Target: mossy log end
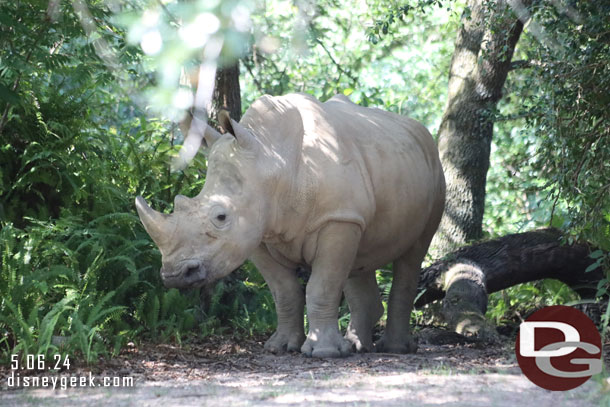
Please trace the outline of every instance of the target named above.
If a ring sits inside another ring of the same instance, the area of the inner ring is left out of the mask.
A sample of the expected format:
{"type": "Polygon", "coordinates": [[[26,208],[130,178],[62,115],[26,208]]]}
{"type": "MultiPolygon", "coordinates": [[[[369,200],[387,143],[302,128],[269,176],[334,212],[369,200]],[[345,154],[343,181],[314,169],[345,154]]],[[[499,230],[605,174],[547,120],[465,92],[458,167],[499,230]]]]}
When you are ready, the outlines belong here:
{"type": "Polygon", "coordinates": [[[495,329],[484,319],[488,294],[522,283],[550,278],[559,280],[571,287],[584,299],[595,298],[597,284],[603,277],[603,271],[601,266],[585,273],[585,269],[595,261],[588,256],[593,249],[587,244],[577,243],[570,245],[562,244],[562,233],[555,229],[544,229],[522,233],[512,234],[503,237],[462,248],[448,255],[423,270],[420,279],[418,290],[420,294],[415,305],[419,307],[436,300],[443,299],[443,315],[450,327],[459,333],[478,337],[483,340],[492,341],[496,339],[495,329]]]}

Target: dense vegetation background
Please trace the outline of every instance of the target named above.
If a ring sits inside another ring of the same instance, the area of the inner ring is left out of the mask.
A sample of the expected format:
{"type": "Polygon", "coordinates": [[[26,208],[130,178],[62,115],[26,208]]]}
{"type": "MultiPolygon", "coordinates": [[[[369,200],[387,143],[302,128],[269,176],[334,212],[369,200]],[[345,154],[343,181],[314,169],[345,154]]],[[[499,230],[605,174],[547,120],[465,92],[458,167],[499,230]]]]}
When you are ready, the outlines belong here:
{"type": "MultiPolygon", "coordinates": [[[[196,98],[194,82],[206,78],[201,67],[228,66],[239,57],[242,111],[260,95],[304,91],[324,100],[339,92],[366,106],[374,106],[414,117],[436,134],[443,119],[456,32],[466,23],[482,24],[491,33],[507,18],[528,20],[517,44],[500,100],[483,111],[493,126],[481,229],[484,238],[551,225],[562,229],[570,241],[586,240],[599,249],[591,254],[598,264],[607,264],[610,247],[610,5],[605,1],[536,1],[496,17],[499,2],[488,1],[348,1],[203,1],[19,0],[0,3],[0,256],[0,359],[7,360],[10,354],[69,352],[91,362],[103,353],[117,353],[127,341],[155,340],[180,342],[190,335],[207,335],[227,330],[240,335],[272,331],[275,322],[272,299],[259,274],[247,263],[237,274],[215,286],[203,302],[197,292],[181,293],[163,288],[159,277],[160,255],[138,221],[133,204],[135,195],[142,195],[158,209],[170,211],[175,194],[196,195],[205,181],[205,151],[200,151],[185,169],[171,165],[185,139],[178,125],[196,98]],[[475,5],[493,19],[470,20],[475,5]]],[[[546,281],[512,288],[492,298],[488,315],[498,323],[532,307],[578,300],[577,296],[561,283],[546,281]]],[[[598,285],[598,296],[608,293],[607,279],[598,285]]],[[[379,272],[380,284],[388,292],[387,273],[379,272]]]]}

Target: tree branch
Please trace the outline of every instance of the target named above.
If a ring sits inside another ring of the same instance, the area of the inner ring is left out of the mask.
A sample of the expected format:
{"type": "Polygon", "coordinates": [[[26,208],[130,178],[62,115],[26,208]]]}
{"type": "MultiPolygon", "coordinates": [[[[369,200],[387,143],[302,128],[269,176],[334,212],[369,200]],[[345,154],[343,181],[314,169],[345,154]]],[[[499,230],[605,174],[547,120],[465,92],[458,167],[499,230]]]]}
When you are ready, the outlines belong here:
{"type": "Polygon", "coordinates": [[[521,69],[524,69],[543,66],[543,62],[536,60],[518,60],[516,61],[512,61],[509,67],[509,71],[521,69]]]}
{"type": "Polygon", "coordinates": [[[586,244],[576,243],[572,245],[562,244],[562,233],[556,229],[550,228],[521,233],[511,234],[488,241],[461,248],[422,270],[418,291],[422,292],[415,304],[418,308],[436,300],[444,298],[446,290],[445,275],[451,269],[462,264],[473,265],[482,272],[485,278],[485,288],[487,293],[495,292],[517,284],[549,278],[557,279],[571,287],[584,298],[591,298],[595,296],[597,282],[603,278],[602,266],[588,272],[584,271],[595,261],[587,256],[595,249],[586,244]]]}
{"type": "Polygon", "coordinates": [[[244,59],[243,64],[246,68],[246,69],[251,76],[257,89],[261,95],[266,93],[263,88],[260,82],[254,74],[250,65],[247,60],[244,59]]]}
{"type": "Polygon", "coordinates": [[[350,78],[354,84],[358,83],[358,79],[353,76],[350,72],[345,70],[334,58],[331,53],[323,43],[322,41],[317,38],[315,38],[315,42],[322,47],[322,48],[328,56],[333,64],[336,66],[339,72],[344,74],[350,78]]]}

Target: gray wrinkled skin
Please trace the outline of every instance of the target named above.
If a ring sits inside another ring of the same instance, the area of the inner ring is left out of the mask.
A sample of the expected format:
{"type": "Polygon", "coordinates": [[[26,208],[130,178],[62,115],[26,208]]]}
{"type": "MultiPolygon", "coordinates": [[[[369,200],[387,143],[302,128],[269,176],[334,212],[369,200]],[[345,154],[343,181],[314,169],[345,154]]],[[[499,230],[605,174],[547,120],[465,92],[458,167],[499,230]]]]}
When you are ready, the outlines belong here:
{"type": "Polygon", "coordinates": [[[272,292],[278,317],[278,328],[264,346],[271,352],[298,351],[317,357],[340,357],[352,351],[414,352],[417,346],[410,333],[409,321],[422,260],[440,220],[444,205],[445,183],[435,143],[425,127],[413,120],[377,109],[360,107],[339,94],[323,104],[305,94],[292,94],[281,97],[263,96],[253,103],[239,124],[223,115],[220,122],[230,133],[221,135],[208,128],[204,135],[210,147],[207,180],[200,194],[193,198],[176,196],[174,214],[165,215],[151,209],[140,196],[135,201],[143,225],[161,250],[163,264],[161,275],[166,286],[183,288],[200,286],[226,276],[249,258],[262,274],[272,292]],[[392,261],[394,276],[388,306],[388,319],[385,334],[375,345],[372,341],[372,330],[383,312],[374,271],[392,261]],[[351,320],[345,337],[339,332],[337,318],[342,291],[346,296],[351,312],[351,320]],[[297,278],[296,268],[306,264],[312,271],[305,293],[297,278]],[[305,303],[308,311],[309,331],[305,336],[303,314],[305,303]]]}

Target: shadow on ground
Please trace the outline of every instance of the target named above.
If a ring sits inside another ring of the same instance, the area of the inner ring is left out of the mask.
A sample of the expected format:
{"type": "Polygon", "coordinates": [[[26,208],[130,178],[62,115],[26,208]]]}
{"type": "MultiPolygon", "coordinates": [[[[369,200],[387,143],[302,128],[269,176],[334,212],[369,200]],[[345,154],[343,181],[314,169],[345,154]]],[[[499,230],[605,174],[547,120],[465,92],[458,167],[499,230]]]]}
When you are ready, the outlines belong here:
{"type": "Polygon", "coordinates": [[[337,360],[323,360],[306,358],[299,354],[275,356],[262,351],[262,342],[254,340],[240,341],[228,338],[215,338],[205,342],[177,347],[165,345],[150,345],[129,348],[118,357],[92,366],[81,366],[56,374],[28,372],[17,372],[23,382],[23,377],[55,377],[58,389],[35,387],[16,389],[7,386],[10,375],[15,373],[3,368],[0,405],[14,406],[193,406],[482,406],[584,407],[601,405],[601,386],[592,380],[577,389],[567,392],[551,392],[538,388],[524,377],[516,363],[511,343],[491,347],[474,344],[454,345],[421,345],[416,355],[363,354],[337,360]],[[68,381],[72,377],[87,377],[86,387],[71,387],[61,390],[61,380],[68,381]],[[106,376],[110,385],[117,383],[120,387],[102,387],[106,376]],[[133,378],[133,386],[123,386],[131,380],[123,378],[133,378]]]}

